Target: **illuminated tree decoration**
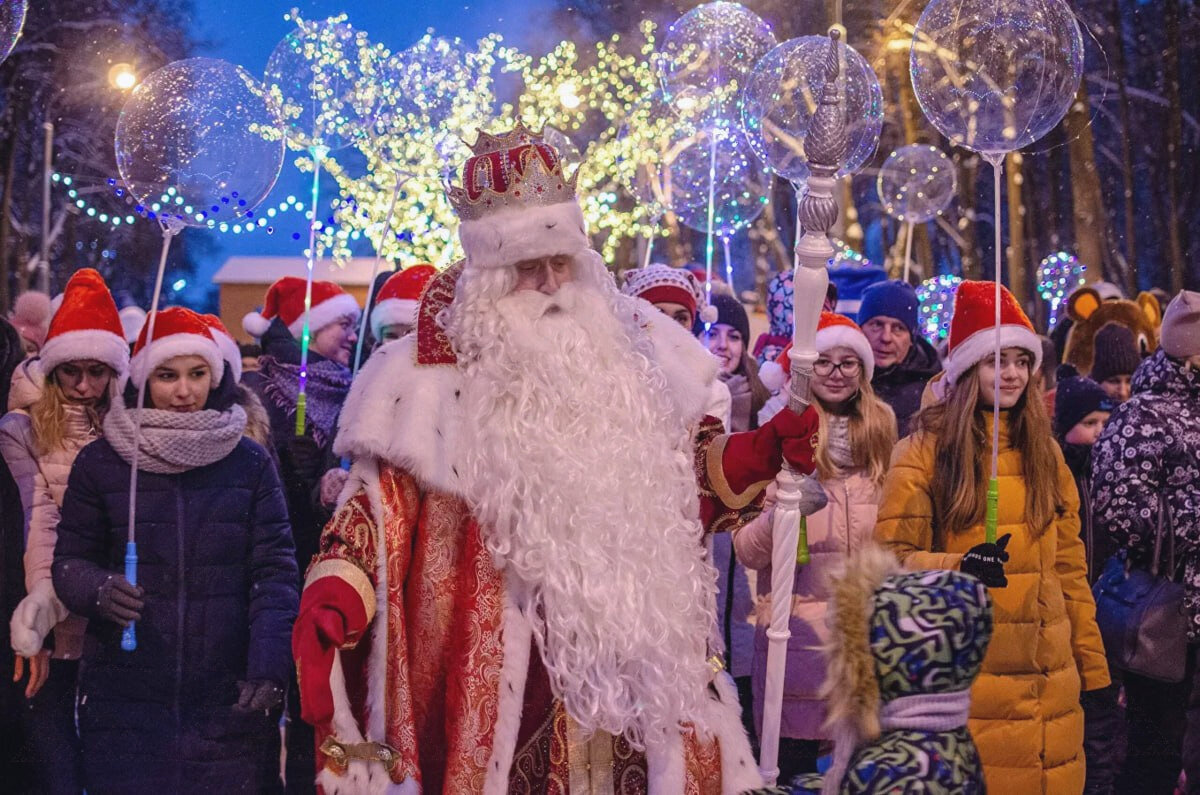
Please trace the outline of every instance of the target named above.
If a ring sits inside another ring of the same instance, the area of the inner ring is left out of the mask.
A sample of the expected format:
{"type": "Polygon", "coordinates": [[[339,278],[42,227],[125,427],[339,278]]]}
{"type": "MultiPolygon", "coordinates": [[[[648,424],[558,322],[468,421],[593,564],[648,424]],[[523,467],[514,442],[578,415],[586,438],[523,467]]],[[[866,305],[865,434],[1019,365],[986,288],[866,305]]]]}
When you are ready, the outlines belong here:
{"type": "Polygon", "coordinates": [[[955,293],[962,279],[957,276],[944,274],[923,281],[916,289],[919,302],[919,326],[924,336],[929,340],[936,343],[946,338],[949,333],[950,321],[953,313],[955,293]]]}
{"type": "Polygon", "coordinates": [[[1085,281],[1084,276],[1086,268],[1074,255],[1064,251],[1059,251],[1044,258],[1038,266],[1037,277],[1039,295],[1049,304],[1048,328],[1053,328],[1057,323],[1059,312],[1069,295],[1085,281]]]}

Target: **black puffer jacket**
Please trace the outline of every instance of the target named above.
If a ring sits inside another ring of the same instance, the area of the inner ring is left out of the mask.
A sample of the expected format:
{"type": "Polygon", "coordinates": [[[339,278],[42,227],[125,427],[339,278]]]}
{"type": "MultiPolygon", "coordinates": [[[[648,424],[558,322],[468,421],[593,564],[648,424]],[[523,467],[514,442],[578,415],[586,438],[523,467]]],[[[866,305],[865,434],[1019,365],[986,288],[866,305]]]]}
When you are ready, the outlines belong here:
{"type": "Polygon", "coordinates": [[[1164,520],[1175,534],[1177,559],[1184,562],[1185,599],[1191,619],[1190,635],[1193,640],[1200,639],[1200,372],[1166,355],[1161,349],[1140,364],[1132,379],[1133,397],[1116,408],[1093,450],[1092,479],[1093,513],[1097,528],[1106,528],[1117,546],[1128,550],[1135,562],[1146,564],[1152,556],[1161,505],[1170,513],[1164,520]]]}
{"type": "Polygon", "coordinates": [[[872,381],[872,386],[878,396],[893,409],[897,419],[899,436],[903,438],[909,434],[911,417],[919,410],[923,391],[930,379],[942,370],[936,349],[921,336],[914,335],[911,348],[903,361],[886,368],[876,368],[872,381]]]}
{"type": "Polygon", "coordinates": [[[85,447],[75,461],[64,500],[53,569],[55,591],[72,612],[90,618],[80,674],[79,713],[88,793],[199,792],[263,792],[278,787],[279,712],[246,714],[235,711],[238,680],[266,679],[285,687],[291,670],[290,633],[298,605],[296,564],[281,486],[269,453],[245,437],[230,454],[218,462],[173,475],[139,473],[137,512],[138,578],[147,602],[137,625],[138,648],[131,653],[120,650],[120,627],[96,614],[98,589],[109,575],[124,570],[130,467],[103,438],[85,447]]]}

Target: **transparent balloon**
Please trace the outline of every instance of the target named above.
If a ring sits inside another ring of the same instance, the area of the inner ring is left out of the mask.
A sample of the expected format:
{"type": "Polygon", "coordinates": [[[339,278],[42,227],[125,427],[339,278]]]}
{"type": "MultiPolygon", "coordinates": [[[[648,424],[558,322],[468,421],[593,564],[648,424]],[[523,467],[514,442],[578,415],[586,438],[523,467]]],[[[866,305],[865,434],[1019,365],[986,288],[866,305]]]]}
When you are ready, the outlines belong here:
{"type": "Polygon", "coordinates": [[[683,149],[691,144],[696,131],[695,104],[692,92],[685,92],[669,97],[660,89],[655,89],[634,104],[617,136],[622,143],[622,153],[616,164],[616,173],[625,189],[634,197],[652,219],[659,218],[672,203],[669,165],[683,149]]]}
{"type": "Polygon", "coordinates": [[[27,0],[0,0],[0,61],[4,60],[11,54],[22,31],[27,11],[27,0]]]}
{"type": "Polygon", "coordinates": [[[413,130],[443,130],[443,137],[456,137],[450,127],[457,101],[462,91],[468,88],[473,78],[465,51],[459,40],[449,40],[427,34],[411,47],[392,56],[380,68],[380,84],[381,100],[370,120],[369,134],[373,151],[391,168],[408,173],[417,171],[413,164],[422,159],[421,153],[414,151],[413,130]]]}
{"type": "Polygon", "coordinates": [[[724,128],[703,128],[679,139],[680,149],[668,167],[670,186],[671,208],[681,222],[690,228],[705,233],[709,231],[710,179],[712,187],[712,233],[719,237],[728,237],[749,226],[764,210],[771,177],[750,150],[739,130],[724,128]]]}
{"type": "Polygon", "coordinates": [[[277,45],[268,60],[264,79],[275,110],[290,142],[298,148],[330,152],[364,140],[382,103],[382,50],[369,44],[365,33],[336,18],[317,22],[303,21],[277,45]]]}
{"type": "Polygon", "coordinates": [[[664,89],[669,98],[690,89],[703,99],[702,116],[704,125],[708,126],[736,114],[737,95],[757,61],[776,44],[776,39],[769,25],[743,5],[732,2],[711,2],[696,7],[682,16],[671,25],[664,37],[658,60],[664,89]]]}
{"type": "Polygon", "coordinates": [[[1041,138],[1061,120],[1076,96],[1083,69],[1083,39],[1077,20],[1065,0],[933,0],[923,11],[914,31],[909,67],[916,97],[925,116],[952,143],[993,157],[1021,148],[1041,138]]]}
{"type": "Polygon", "coordinates": [[[919,328],[925,338],[935,343],[946,338],[949,334],[950,323],[953,315],[955,294],[963,279],[955,275],[944,274],[926,280],[916,287],[916,292],[919,303],[919,328]]]}
{"type": "Polygon", "coordinates": [[[876,187],[885,211],[898,220],[915,223],[927,222],[947,208],[955,196],[957,184],[954,164],[944,152],[934,146],[914,144],[902,147],[892,152],[881,167],[877,178],[876,187]]]}
{"type": "MultiPolygon", "coordinates": [[[[793,183],[799,183],[807,179],[809,171],[804,145],[810,123],[825,87],[831,39],[823,36],[807,36],[786,41],[767,53],[751,74],[742,95],[741,121],[751,148],[770,170],[793,183]]],[[[837,174],[843,176],[855,173],[873,156],[878,145],[883,121],[882,93],[877,76],[862,56],[843,42],[838,43],[844,76],[848,145],[846,161],[837,174]]]]}
{"type": "Polygon", "coordinates": [[[284,153],[283,136],[268,105],[263,87],[239,66],[218,59],[194,58],[173,62],[153,72],[136,88],[120,113],[116,127],[115,144],[117,165],[125,185],[147,214],[167,222],[203,228],[248,215],[268,195],[281,170],[284,153]]]}

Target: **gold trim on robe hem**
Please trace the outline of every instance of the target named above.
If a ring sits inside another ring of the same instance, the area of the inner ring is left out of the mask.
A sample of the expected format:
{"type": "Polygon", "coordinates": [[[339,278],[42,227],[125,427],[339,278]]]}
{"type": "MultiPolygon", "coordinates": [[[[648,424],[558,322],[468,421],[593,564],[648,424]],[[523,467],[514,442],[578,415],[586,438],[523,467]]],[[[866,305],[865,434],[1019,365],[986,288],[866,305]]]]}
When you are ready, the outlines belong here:
{"type": "Polygon", "coordinates": [[[753,483],[740,493],[735,493],[726,478],[723,468],[723,456],[729,436],[724,434],[714,439],[706,451],[706,467],[710,486],[722,504],[730,509],[739,510],[748,506],[757,498],[772,480],[765,480],[753,483]]]}
{"type": "Polygon", "coordinates": [[[309,569],[304,585],[307,587],[318,580],[327,577],[337,577],[351,586],[361,599],[365,610],[368,624],[372,621],[377,609],[375,590],[367,576],[360,567],[348,560],[335,558],[327,558],[315,561],[309,569]]]}
{"type": "Polygon", "coordinates": [[[613,735],[598,730],[589,736],[585,736],[578,723],[567,714],[569,776],[570,792],[591,795],[614,795],[613,764],[613,735]]]}

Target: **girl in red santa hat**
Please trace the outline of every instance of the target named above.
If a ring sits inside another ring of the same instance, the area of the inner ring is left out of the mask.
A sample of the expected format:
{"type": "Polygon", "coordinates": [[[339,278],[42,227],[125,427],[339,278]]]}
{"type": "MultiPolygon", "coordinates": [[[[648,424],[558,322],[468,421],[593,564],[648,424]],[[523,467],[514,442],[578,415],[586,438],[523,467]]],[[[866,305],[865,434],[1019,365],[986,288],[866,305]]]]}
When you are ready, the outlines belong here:
{"type": "Polygon", "coordinates": [[[175,307],[158,312],[151,343],[144,328],[136,345],[122,398],[114,400],[104,422],[105,436],[79,453],[64,500],[53,567],[54,586],[65,606],[89,620],[79,683],[79,726],[87,792],[263,792],[279,790],[279,718],[291,668],[289,637],[298,602],[294,551],[281,484],[269,453],[245,436],[246,414],[235,401],[235,382],[206,323],[192,311],[175,307]],[[130,466],[136,454],[139,478],[134,502],[139,561],[137,586],[122,575],[130,507],[130,466]],[[122,630],[136,621],[137,647],[130,652],[122,649],[122,630]],[[138,388],[145,384],[145,405],[138,406],[138,388]]]}
{"type": "Polygon", "coordinates": [[[24,512],[25,534],[25,582],[28,593],[11,617],[12,645],[17,657],[18,677],[28,663],[27,708],[22,710],[33,745],[41,788],[50,793],[82,790],[78,739],[75,729],[75,686],[86,623],[65,609],[51,584],[51,569],[60,511],[72,465],[81,450],[102,435],[101,424],[109,408],[118,378],[126,372],[130,358],[116,306],[102,277],[93,269],[76,271],[66,286],[63,304],[47,332],[36,373],[45,375],[20,404],[0,421],[0,449],[18,485],[24,512]],[[53,634],[52,650],[43,647],[53,634]]]}
{"type": "Polygon", "coordinates": [[[1079,500],[1074,481],[1051,432],[1038,372],[1043,348],[1026,315],[1008,290],[1001,288],[999,341],[1001,366],[996,367],[995,284],[967,281],[957,291],[944,374],[936,386],[942,400],[923,409],[914,421],[915,433],[898,444],[883,490],[875,533],[909,568],[949,568],[972,574],[989,586],[995,609],[995,631],[970,697],[969,728],[977,743],[989,791],[1012,793],[1078,793],[1084,790],[1084,718],[1080,704],[1081,692],[1105,689],[1110,680],[1080,537],[1079,500]],[[998,538],[993,544],[986,539],[985,518],[997,380],[1000,412],[998,538]]]}

